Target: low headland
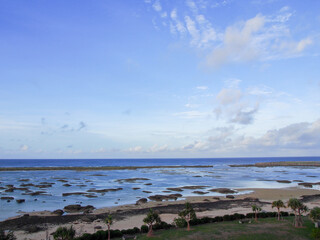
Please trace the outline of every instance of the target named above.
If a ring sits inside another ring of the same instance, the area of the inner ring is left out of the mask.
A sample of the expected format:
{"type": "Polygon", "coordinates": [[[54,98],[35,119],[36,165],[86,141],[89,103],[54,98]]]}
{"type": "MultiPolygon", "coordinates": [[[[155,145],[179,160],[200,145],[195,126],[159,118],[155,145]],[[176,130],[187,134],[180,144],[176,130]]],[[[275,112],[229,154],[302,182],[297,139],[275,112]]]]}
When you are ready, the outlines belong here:
{"type": "Polygon", "coordinates": [[[286,161],[282,162],[263,162],[251,164],[234,164],[228,165],[231,167],[279,167],[283,166],[298,167],[320,167],[320,162],[314,161],[286,161]]]}

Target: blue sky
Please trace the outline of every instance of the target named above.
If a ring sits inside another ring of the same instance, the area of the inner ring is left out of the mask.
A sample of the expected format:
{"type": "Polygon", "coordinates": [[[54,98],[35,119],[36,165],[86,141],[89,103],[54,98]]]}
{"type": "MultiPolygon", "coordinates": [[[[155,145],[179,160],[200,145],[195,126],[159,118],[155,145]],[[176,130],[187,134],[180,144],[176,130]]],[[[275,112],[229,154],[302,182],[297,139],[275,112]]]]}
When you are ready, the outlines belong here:
{"type": "Polygon", "coordinates": [[[245,1],[227,0],[189,0],[171,1],[167,0],[103,1],[63,0],[47,1],[2,0],[0,6],[0,158],[130,158],[195,157],[320,156],[320,22],[320,1],[252,0],[245,1]]]}

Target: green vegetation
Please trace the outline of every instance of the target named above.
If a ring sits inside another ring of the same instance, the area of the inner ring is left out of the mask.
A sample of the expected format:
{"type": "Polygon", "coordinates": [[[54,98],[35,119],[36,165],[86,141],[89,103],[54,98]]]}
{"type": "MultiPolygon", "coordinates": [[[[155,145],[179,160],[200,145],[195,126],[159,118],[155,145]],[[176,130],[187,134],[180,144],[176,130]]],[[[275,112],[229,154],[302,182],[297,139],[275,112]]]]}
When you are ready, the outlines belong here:
{"type": "Polygon", "coordinates": [[[285,206],[282,200],[276,200],[278,201],[273,201],[272,204],[272,208],[276,207],[278,211],[278,221],[280,221],[281,211],[280,213],[280,208],[285,208],[285,206]]]}
{"type": "Polygon", "coordinates": [[[252,205],[252,210],[255,216],[255,221],[258,221],[258,213],[262,211],[263,210],[259,207],[255,205],[252,205]]]}
{"type": "Polygon", "coordinates": [[[75,233],[76,233],[72,226],[70,228],[64,227],[60,227],[54,232],[53,236],[55,240],[70,240],[74,239],[75,233]]]}
{"type": "Polygon", "coordinates": [[[162,230],[155,232],[154,237],[149,238],[145,235],[138,235],[137,239],[144,240],[150,239],[155,240],[163,240],[167,239],[182,240],[190,240],[195,239],[199,240],[216,239],[248,240],[267,240],[271,239],[275,240],[296,239],[312,239],[313,225],[311,221],[305,218],[304,227],[302,228],[293,228],[291,223],[294,217],[287,217],[282,221],[280,222],[274,218],[268,218],[260,219],[260,221],[249,224],[241,224],[237,221],[222,222],[216,223],[212,223],[194,226],[191,231],[186,231],[182,229],[178,229],[162,230]]]}
{"type": "Polygon", "coordinates": [[[308,210],[308,208],[299,200],[295,198],[290,198],[288,202],[288,207],[289,207],[293,210],[295,215],[294,224],[295,227],[302,227],[303,223],[301,214],[303,213],[301,212],[307,212],[308,210]]]}
{"type": "Polygon", "coordinates": [[[107,224],[108,230],[108,240],[110,240],[110,226],[112,225],[113,221],[113,219],[111,215],[107,215],[109,216],[105,219],[105,223],[107,224]]]}
{"type": "Polygon", "coordinates": [[[189,202],[186,202],[185,207],[179,214],[179,217],[184,220],[186,221],[187,225],[187,231],[190,231],[190,220],[195,220],[197,218],[195,212],[193,208],[189,202]]]}
{"type": "Polygon", "coordinates": [[[154,212],[153,209],[149,209],[149,211],[147,215],[143,220],[143,222],[147,224],[149,228],[149,230],[147,236],[150,237],[153,235],[153,230],[152,228],[154,223],[160,223],[161,221],[160,217],[159,217],[158,213],[154,212]]]}
{"type": "Polygon", "coordinates": [[[314,207],[310,212],[309,217],[315,222],[320,220],[320,207],[314,207]]]}

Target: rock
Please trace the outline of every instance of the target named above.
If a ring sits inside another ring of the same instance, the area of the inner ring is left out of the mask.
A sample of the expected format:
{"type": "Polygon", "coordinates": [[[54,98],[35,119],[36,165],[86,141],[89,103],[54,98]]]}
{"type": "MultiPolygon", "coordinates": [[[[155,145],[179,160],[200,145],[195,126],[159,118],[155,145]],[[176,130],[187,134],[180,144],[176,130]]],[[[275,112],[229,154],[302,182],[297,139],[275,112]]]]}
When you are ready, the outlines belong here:
{"type": "Polygon", "coordinates": [[[48,193],[44,191],[37,191],[35,192],[27,193],[26,195],[36,196],[41,195],[45,195],[48,193]]]}
{"type": "Polygon", "coordinates": [[[301,185],[308,188],[312,188],[313,186],[313,184],[311,183],[301,182],[303,183],[298,183],[298,185],[301,185]]]}
{"type": "Polygon", "coordinates": [[[226,198],[232,199],[236,198],[232,195],[226,195],[226,198]]]}
{"type": "Polygon", "coordinates": [[[27,232],[29,233],[33,233],[38,232],[42,230],[43,229],[35,225],[28,225],[22,228],[22,229],[27,232]]]}
{"type": "Polygon", "coordinates": [[[83,196],[86,196],[84,197],[91,198],[97,198],[99,196],[91,194],[87,194],[83,196]]]}
{"type": "Polygon", "coordinates": [[[95,226],[94,229],[98,230],[102,229],[102,226],[95,226]]]}
{"type": "Polygon", "coordinates": [[[63,182],[68,182],[68,181],[63,179],[60,179],[56,181],[63,182]]]}
{"type": "Polygon", "coordinates": [[[207,186],[183,186],[185,187],[181,187],[181,189],[203,189],[209,187],[207,186]]]}
{"type": "Polygon", "coordinates": [[[291,183],[291,181],[287,180],[277,180],[278,183],[291,183]]]}
{"type": "Polygon", "coordinates": [[[72,205],[68,205],[64,207],[64,211],[68,213],[78,212],[82,212],[86,210],[91,210],[96,209],[92,206],[91,205],[83,206],[79,205],[81,204],[74,204],[72,205]]]}
{"type": "Polygon", "coordinates": [[[150,191],[143,191],[141,192],[148,193],[153,193],[150,191]]]}
{"type": "Polygon", "coordinates": [[[39,185],[34,185],[35,187],[42,188],[48,188],[52,187],[52,184],[37,184],[39,185]]]}
{"type": "Polygon", "coordinates": [[[79,195],[85,195],[88,193],[84,192],[72,192],[70,193],[62,193],[62,196],[79,195]]]}
{"type": "Polygon", "coordinates": [[[209,192],[198,191],[194,191],[191,193],[200,194],[198,195],[203,195],[209,193],[209,192]]]}
{"type": "Polygon", "coordinates": [[[16,202],[20,204],[21,203],[25,202],[25,199],[16,199],[16,202]]]}
{"type": "Polygon", "coordinates": [[[134,190],[137,190],[142,188],[136,187],[131,188],[134,190]]]}
{"type": "Polygon", "coordinates": [[[51,213],[55,215],[62,216],[64,213],[64,211],[60,209],[58,209],[54,211],[51,213]]]}
{"type": "Polygon", "coordinates": [[[31,180],[29,179],[21,179],[18,181],[22,182],[26,182],[31,180]]]}
{"type": "Polygon", "coordinates": [[[136,205],[138,205],[146,203],[148,201],[147,198],[143,198],[139,199],[137,202],[136,200],[136,205]]]}
{"type": "Polygon", "coordinates": [[[70,184],[63,184],[63,186],[68,187],[73,186],[70,184]]]}
{"type": "Polygon", "coordinates": [[[109,189],[91,189],[86,192],[104,193],[112,191],[113,192],[123,190],[123,188],[113,188],[109,189]]]}
{"type": "Polygon", "coordinates": [[[167,188],[167,190],[174,191],[181,192],[184,191],[180,188],[167,188]]]}
{"type": "Polygon", "coordinates": [[[28,184],[20,184],[21,188],[22,187],[34,186],[34,184],[30,183],[26,183],[28,184]]]}
{"type": "Polygon", "coordinates": [[[221,199],[218,197],[212,197],[212,199],[219,200],[221,199]]]}
{"type": "Polygon", "coordinates": [[[209,191],[213,192],[217,192],[223,194],[229,194],[236,193],[236,191],[226,188],[218,188],[214,189],[210,189],[209,191]]]}
{"type": "Polygon", "coordinates": [[[114,181],[121,183],[125,182],[134,183],[135,183],[140,180],[141,181],[146,181],[151,179],[145,178],[128,178],[126,179],[118,179],[114,181]]]}
{"type": "Polygon", "coordinates": [[[13,197],[3,196],[5,197],[1,197],[1,200],[14,200],[14,197],[13,197]]]}
{"type": "Polygon", "coordinates": [[[171,194],[169,195],[154,195],[147,197],[151,200],[155,201],[170,200],[178,200],[176,199],[183,196],[180,194],[171,194]]]}
{"type": "Polygon", "coordinates": [[[152,185],[152,183],[146,183],[143,185],[152,185]]]}

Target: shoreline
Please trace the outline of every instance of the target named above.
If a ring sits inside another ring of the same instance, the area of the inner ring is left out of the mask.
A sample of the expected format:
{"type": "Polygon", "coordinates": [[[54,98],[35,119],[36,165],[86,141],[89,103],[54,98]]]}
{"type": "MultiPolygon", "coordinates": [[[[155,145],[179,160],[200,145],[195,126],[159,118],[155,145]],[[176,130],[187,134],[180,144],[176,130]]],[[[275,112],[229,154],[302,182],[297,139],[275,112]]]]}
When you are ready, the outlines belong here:
{"type": "Polygon", "coordinates": [[[145,169],[166,168],[211,168],[214,166],[212,165],[169,165],[165,166],[110,166],[90,167],[0,167],[0,171],[58,171],[65,170],[80,171],[84,171],[105,170],[128,170],[145,169]]]}
{"type": "Polygon", "coordinates": [[[203,196],[199,196],[185,197],[185,200],[169,201],[150,201],[140,204],[131,204],[112,207],[99,208],[88,214],[80,213],[73,213],[60,216],[55,215],[48,211],[24,213],[24,215],[7,219],[0,222],[0,229],[12,229],[17,233],[18,239],[41,239],[40,235],[45,234],[45,228],[49,228],[49,232],[53,232],[59,226],[70,226],[70,224],[84,231],[90,233],[97,231],[95,227],[103,225],[102,229],[106,228],[105,224],[103,220],[108,214],[111,214],[115,220],[114,229],[127,229],[133,227],[141,227],[143,220],[150,207],[159,212],[165,222],[171,223],[175,217],[177,217],[178,212],[182,210],[186,201],[190,202],[199,217],[209,216],[211,217],[237,213],[249,213],[253,204],[259,205],[264,211],[277,211],[271,208],[271,201],[280,199],[285,202],[290,198],[296,197],[301,199],[310,208],[316,206],[320,206],[320,190],[293,187],[289,188],[283,188],[273,189],[263,188],[259,189],[255,188],[237,189],[239,192],[244,191],[253,191],[251,192],[238,195],[234,195],[235,199],[229,199],[225,197],[203,196]],[[25,230],[31,226],[41,226],[43,230],[33,233],[26,233],[25,230]]]}

